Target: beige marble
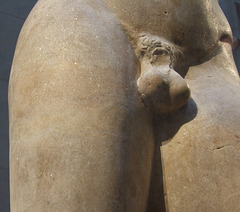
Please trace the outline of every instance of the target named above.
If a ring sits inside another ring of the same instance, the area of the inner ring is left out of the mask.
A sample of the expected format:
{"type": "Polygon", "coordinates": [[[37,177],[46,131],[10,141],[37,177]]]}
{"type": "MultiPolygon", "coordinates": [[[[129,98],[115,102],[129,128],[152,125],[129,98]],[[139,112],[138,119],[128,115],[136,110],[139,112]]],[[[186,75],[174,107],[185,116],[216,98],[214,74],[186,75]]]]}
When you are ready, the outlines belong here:
{"type": "Polygon", "coordinates": [[[239,154],[240,98],[239,78],[231,53],[231,30],[216,0],[130,0],[39,0],[26,21],[20,35],[16,49],[11,73],[9,91],[10,141],[10,172],[11,212],[32,211],[36,212],[49,211],[126,212],[163,211],[177,212],[208,211],[239,211],[240,158],[239,154]]]}

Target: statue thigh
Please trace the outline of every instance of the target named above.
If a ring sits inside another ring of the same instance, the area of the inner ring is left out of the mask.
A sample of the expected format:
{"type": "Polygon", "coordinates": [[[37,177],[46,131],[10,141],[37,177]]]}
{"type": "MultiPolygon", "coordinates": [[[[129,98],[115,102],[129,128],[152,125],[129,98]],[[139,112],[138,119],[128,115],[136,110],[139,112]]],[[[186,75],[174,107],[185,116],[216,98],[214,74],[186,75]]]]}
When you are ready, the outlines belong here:
{"type": "Polygon", "coordinates": [[[83,5],[74,12],[71,9],[70,4],[64,5],[64,1],[60,2],[55,8],[51,7],[51,1],[39,1],[28,18],[21,32],[15,54],[11,75],[9,90],[10,140],[10,157],[11,211],[40,211],[125,211],[138,212],[146,210],[151,171],[153,148],[153,138],[150,118],[139,98],[136,87],[136,80],[137,62],[135,56],[126,36],[114,17],[101,4],[99,7],[105,15],[98,16],[89,5],[83,5]],[[91,19],[83,16],[85,7],[96,16],[91,19]],[[52,26],[48,19],[53,17],[57,19],[52,26]],[[64,15],[58,15],[64,9],[64,15]],[[103,26],[104,21],[109,24],[103,26]]]}

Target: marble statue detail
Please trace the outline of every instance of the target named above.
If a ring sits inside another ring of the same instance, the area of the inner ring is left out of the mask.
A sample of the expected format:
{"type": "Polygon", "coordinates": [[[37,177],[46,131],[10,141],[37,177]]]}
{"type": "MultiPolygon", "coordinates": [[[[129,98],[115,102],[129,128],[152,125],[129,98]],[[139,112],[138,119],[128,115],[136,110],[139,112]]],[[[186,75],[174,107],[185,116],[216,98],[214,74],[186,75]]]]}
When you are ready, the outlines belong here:
{"type": "Polygon", "coordinates": [[[20,33],[13,61],[9,85],[10,159],[10,191],[12,212],[41,212],[45,211],[90,212],[141,212],[240,211],[240,167],[240,90],[239,79],[231,52],[231,29],[216,0],[39,0],[28,17],[20,33]]]}
{"type": "Polygon", "coordinates": [[[190,90],[188,86],[183,79],[178,73],[174,71],[173,66],[174,62],[181,54],[181,50],[174,49],[174,45],[170,46],[167,42],[157,38],[146,36],[142,36],[139,40],[139,46],[137,49],[136,55],[138,56],[141,66],[141,72],[140,76],[137,81],[138,89],[144,104],[155,114],[164,114],[175,111],[183,106],[187,102],[190,97],[190,90]]]}

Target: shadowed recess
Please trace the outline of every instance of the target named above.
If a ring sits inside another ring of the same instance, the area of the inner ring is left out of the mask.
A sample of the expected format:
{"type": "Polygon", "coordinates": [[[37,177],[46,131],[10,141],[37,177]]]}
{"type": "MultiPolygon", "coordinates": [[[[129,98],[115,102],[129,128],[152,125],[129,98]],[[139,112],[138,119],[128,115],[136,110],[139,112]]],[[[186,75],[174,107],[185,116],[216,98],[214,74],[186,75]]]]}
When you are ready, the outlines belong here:
{"type": "Polygon", "coordinates": [[[187,105],[182,108],[178,111],[174,113],[164,116],[159,117],[155,117],[153,121],[154,123],[154,129],[155,143],[154,154],[152,164],[152,173],[150,187],[147,212],[163,212],[167,211],[167,202],[166,191],[164,191],[164,186],[163,171],[160,147],[167,144],[170,140],[170,139],[174,137],[179,130],[185,123],[189,122],[195,118],[197,114],[197,106],[192,97],[187,104],[187,105]]]}

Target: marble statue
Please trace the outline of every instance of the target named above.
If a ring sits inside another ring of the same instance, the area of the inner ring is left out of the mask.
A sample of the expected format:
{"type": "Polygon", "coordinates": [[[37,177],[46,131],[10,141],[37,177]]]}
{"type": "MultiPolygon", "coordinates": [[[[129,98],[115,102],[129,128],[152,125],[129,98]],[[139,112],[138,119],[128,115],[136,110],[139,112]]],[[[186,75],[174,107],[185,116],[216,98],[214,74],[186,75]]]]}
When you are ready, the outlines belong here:
{"type": "Polygon", "coordinates": [[[231,52],[232,37],[230,28],[216,0],[39,0],[27,19],[19,36],[12,67],[9,88],[10,148],[10,191],[12,212],[40,212],[44,211],[91,212],[145,212],[240,211],[240,90],[239,79],[231,52]]]}

